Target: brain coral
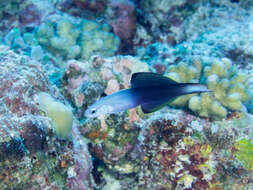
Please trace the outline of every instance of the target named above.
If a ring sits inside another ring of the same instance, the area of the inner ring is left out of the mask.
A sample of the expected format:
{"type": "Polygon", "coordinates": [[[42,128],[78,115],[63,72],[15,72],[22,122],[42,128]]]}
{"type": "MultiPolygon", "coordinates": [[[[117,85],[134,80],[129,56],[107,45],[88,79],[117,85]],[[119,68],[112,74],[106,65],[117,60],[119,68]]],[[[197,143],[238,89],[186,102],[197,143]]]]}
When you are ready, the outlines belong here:
{"type": "Polygon", "coordinates": [[[247,87],[247,75],[236,68],[228,58],[216,59],[212,59],[202,60],[198,58],[194,58],[191,65],[186,65],[185,63],[181,63],[177,65],[173,65],[168,68],[167,76],[179,82],[198,82],[207,84],[208,88],[214,92],[210,93],[204,93],[200,95],[188,95],[177,98],[171,105],[183,107],[184,105],[197,114],[202,117],[207,117],[215,120],[225,118],[227,115],[228,111],[243,111],[244,107],[243,103],[249,100],[250,92],[247,87]]]}

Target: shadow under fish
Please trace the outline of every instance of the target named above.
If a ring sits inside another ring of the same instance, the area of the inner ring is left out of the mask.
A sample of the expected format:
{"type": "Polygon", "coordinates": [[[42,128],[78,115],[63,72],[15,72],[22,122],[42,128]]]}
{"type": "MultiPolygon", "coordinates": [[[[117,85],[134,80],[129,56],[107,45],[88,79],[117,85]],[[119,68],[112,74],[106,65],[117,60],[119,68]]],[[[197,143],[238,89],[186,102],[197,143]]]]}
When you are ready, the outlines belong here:
{"type": "Polygon", "coordinates": [[[110,95],[104,97],[99,100],[90,106],[88,108],[85,112],[85,116],[91,118],[96,117],[100,115],[104,115],[114,113],[116,113],[139,106],[140,105],[143,112],[146,113],[150,113],[158,110],[172,101],[177,97],[183,95],[195,93],[211,92],[206,85],[201,84],[197,83],[178,83],[171,79],[155,73],[149,72],[139,72],[133,74],[131,80],[131,88],[119,91],[110,95]]]}

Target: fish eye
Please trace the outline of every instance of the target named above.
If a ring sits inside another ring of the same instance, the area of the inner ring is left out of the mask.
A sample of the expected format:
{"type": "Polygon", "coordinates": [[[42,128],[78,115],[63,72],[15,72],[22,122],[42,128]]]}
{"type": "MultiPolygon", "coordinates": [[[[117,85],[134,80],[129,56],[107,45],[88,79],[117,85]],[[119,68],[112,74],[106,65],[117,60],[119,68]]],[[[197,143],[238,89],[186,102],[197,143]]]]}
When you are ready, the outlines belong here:
{"type": "Polygon", "coordinates": [[[96,112],[97,111],[93,108],[91,111],[92,114],[95,114],[96,112]]]}

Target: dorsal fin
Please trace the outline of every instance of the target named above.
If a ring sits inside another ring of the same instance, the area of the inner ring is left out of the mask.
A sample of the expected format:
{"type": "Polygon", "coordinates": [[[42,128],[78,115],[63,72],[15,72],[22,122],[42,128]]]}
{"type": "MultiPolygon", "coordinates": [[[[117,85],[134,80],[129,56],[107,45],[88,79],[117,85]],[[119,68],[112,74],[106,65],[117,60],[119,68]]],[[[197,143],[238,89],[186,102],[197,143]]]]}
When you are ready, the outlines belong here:
{"type": "Polygon", "coordinates": [[[177,82],[167,77],[165,77],[159,74],[150,72],[138,72],[133,74],[131,80],[131,87],[133,88],[140,87],[157,86],[165,86],[171,84],[176,84],[177,82]]]}

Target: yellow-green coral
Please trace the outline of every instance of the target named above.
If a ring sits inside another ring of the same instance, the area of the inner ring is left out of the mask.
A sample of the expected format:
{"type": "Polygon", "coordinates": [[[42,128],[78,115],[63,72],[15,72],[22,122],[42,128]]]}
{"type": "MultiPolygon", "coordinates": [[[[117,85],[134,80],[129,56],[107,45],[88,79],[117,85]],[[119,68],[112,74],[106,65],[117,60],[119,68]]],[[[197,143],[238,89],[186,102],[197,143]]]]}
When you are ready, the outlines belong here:
{"type": "Polygon", "coordinates": [[[222,118],[226,117],[227,113],[227,110],[217,101],[212,97],[212,95],[205,93],[206,94],[202,94],[199,96],[195,96],[191,97],[188,103],[189,109],[199,114],[199,116],[204,117],[210,117],[210,116],[215,119],[222,118]]]}
{"type": "Polygon", "coordinates": [[[245,168],[253,171],[253,145],[250,140],[246,139],[243,139],[239,141],[235,144],[236,151],[237,149],[235,156],[236,154],[236,158],[242,162],[245,168]]]}
{"type": "Polygon", "coordinates": [[[189,66],[184,63],[181,63],[175,66],[170,66],[168,70],[170,72],[166,75],[178,82],[201,82],[207,84],[208,88],[214,92],[208,94],[204,93],[200,95],[191,95],[181,96],[171,103],[171,105],[180,106],[182,107],[185,106],[202,117],[208,117],[214,119],[221,119],[226,117],[228,110],[235,111],[241,111],[243,108],[243,102],[248,101],[249,99],[249,93],[247,89],[247,75],[242,72],[238,72],[238,70],[233,66],[231,61],[227,58],[217,59],[211,60],[208,64],[198,58],[192,61],[194,62],[189,66]]]}
{"type": "Polygon", "coordinates": [[[66,138],[70,137],[72,126],[73,120],[73,116],[71,111],[67,106],[62,103],[58,101],[57,101],[47,93],[43,92],[42,92],[37,95],[37,99],[39,104],[39,108],[46,113],[48,117],[52,120],[54,128],[55,128],[56,135],[61,138],[66,138]]]}

